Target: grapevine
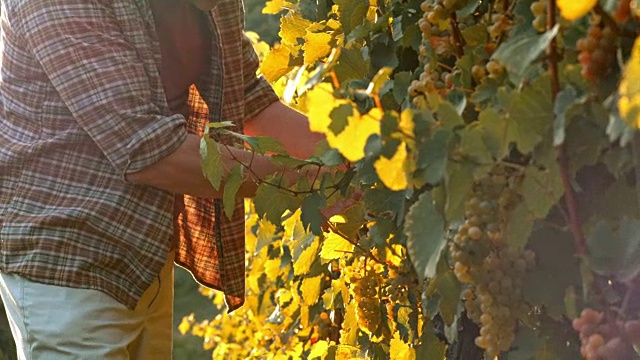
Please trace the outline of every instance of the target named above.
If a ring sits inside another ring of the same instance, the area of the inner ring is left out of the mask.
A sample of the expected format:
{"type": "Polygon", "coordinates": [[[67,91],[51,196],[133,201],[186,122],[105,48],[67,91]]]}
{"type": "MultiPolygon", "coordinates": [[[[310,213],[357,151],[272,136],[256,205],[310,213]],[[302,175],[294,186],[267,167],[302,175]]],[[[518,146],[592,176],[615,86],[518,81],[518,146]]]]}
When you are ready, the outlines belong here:
{"type": "MultiPolygon", "coordinates": [[[[247,209],[247,301],[243,308],[199,322],[188,316],[179,329],[201,337],[214,358],[363,358],[477,360],[512,358],[592,359],[637,359],[640,348],[640,307],[637,302],[640,217],[636,201],[638,153],[635,131],[639,122],[640,44],[634,50],[640,10],[636,1],[586,3],[561,0],[416,0],[305,2],[267,2],[265,12],[281,13],[280,42],[267,53],[259,71],[288,104],[309,116],[311,130],[326,135],[315,157],[302,161],[279,153],[273,157],[285,166],[322,165],[316,181],[285,185],[276,178],[259,179],[258,195],[247,209]],[[323,216],[324,209],[338,209],[334,216],[323,216]],[[345,206],[336,206],[342,198],[350,199],[345,206]]],[[[273,144],[249,137],[242,141],[267,153],[276,148],[273,144]]],[[[226,309],[218,293],[212,296],[220,312],[226,309]]]]}

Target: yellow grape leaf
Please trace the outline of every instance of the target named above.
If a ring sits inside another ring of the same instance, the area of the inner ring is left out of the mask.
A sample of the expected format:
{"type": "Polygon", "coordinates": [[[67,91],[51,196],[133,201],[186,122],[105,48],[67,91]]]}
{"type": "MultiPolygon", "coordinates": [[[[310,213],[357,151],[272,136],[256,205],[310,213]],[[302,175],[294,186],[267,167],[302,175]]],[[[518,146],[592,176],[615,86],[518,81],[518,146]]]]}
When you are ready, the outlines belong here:
{"type": "Polygon", "coordinates": [[[304,56],[304,65],[312,65],[316,63],[316,62],[330,54],[332,48],[329,44],[333,37],[331,34],[325,33],[315,33],[307,31],[307,34],[304,36],[305,42],[303,46],[304,56]]]}
{"type": "Polygon", "coordinates": [[[349,299],[349,289],[345,281],[345,279],[341,277],[341,278],[336,279],[331,281],[331,284],[334,294],[341,294],[343,299],[349,299]]]}
{"type": "Polygon", "coordinates": [[[289,49],[283,46],[276,46],[269,52],[260,67],[260,71],[263,75],[265,79],[271,83],[277,81],[281,77],[285,75],[293,69],[293,66],[289,66],[290,57],[291,53],[289,49]]]}
{"type": "Polygon", "coordinates": [[[352,252],[355,246],[340,236],[332,232],[327,232],[329,233],[325,233],[325,237],[324,241],[322,245],[321,254],[321,258],[324,260],[333,260],[339,258],[347,252],[352,252]]]}
{"type": "Polygon", "coordinates": [[[347,126],[337,136],[330,132],[327,135],[327,141],[330,146],[338,150],[345,158],[351,162],[356,162],[365,157],[364,148],[369,137],[374,134],[380,134],[380,121],[383,115],[382,111],[378,108],[374,108],[368,113],[361,117],[357,114],[349,116],[347,126]]]}
{"type": "Polygon", "coordinates": [[[312,346],[311,351],[309,355],[309,360],[319,359],[323,359],[326,357],[328,350],[329,346],[328,342],[324,340],[320,340],[312,346]]]}
{"type": "Polygon", "coordinates": [[[411,347],[400,338],[399,332],[396,332],[393,338],[390,342],[390,347],[389,354],[391,360],[415,360],[416,358],[415,349],[411,347]]]}
{"type": "Polygon", "coordinates": [[[619,112],[623,119],[631,126],[635,128],[640,128],[640,38],[638,38],[634,44],[631,56],[625,68],[623,77],[620,83],[619,89],[620,97],[618,103],[619,112]]]}
{"type": "Polygon", "coordinates": [[[321,289],[322,282],[324,275],[322,274],[315,277],[307,277],[303,279],[300,290],[302,295],[303,301],[304,304],[310,306],[315,304],[319,301],[320,295],[322,288],[321,289]]]}
{"type": "Polygon", "coordinates": [[[557,5],[560,11],[561,15],[565,18],[569,20],[576,20],[587,14],[593,7],[597,4],[598,0],[557,0],[557,5]]]}
{"type": "Polygon", "coordinates": [[[382,156],[377,160],[375,161],[374,166],[379,177],[384,185],[391,190],[398,191],[406,189],[408,185],[407,173],[405,169],[405,164],[407,157],[406,145],[403,141],[398,147],[394,156],[390,159],[382,156]]]}
{"type": "Polygon", "coordinates": [[[308,91],[305,99],[307,106],[307,112],[311,131],[325,134],[330,131],[329,128],[331,121],[330,115],[332,110],[336,107],[345,102],[336,101],[333,94],[333,89],[331,85],[327,83],[322,83],[315,86],[312,90],[308,91]]]}
{"type": "Polygon", "coordinates": [[[335,296],[335,294],[333,288],[327,288],[324,292],[322,296],[323,304],[325,309],[330,309],[334,306],[333,303],[335,296]]]}
{"type": "Polygon", "coordinates": [[[359,348],[354,346],[339,344],[341,345],[337,345],[336,354],[336,360],[347,360],[362,359],[363,357],[361,352],[359,348]]]}
{"type": "MultiPolygon", "coordinates": [[[[354,300],[345,305],[345,313],[342,325],[340,332],[340,344],[347,345],[357,345],[358,330],[358,326],[356,312],[356,304],[354,300]]],[[[349,298],[345,298],[345,300],[349,298]]]]}
{"type": "Polygon", "coordinates": [[[273,281],[277,279],[278,275],[280,272],[281,261],[280,257],[275,259],[269,259],[265,262],[264,267],[265,274],[267,275],[268,280],[273,281]]]}
{"type": "Polygon", "coordinates": [[[309,327],[310,317],[309,311],[310,307],[305,305],[300,307],[300,313],[299,318],[301,327],[303,328],[307,328],[309,327]]]}
{"type": "Polygon", "coordinates": [[[294,4],[289,2],[285,0],[270,0],[265,3],[264,9],[263,7],[262,12],[264,14],[277,14],[286,9],[292,9],[296,6],[294,4]]]}
{"type": "Polygon", "coordinates": [[[181,323],[179,324],[178,329],[182,335],[184,335],[188,332],[191,327],[192,323],[194,322],[193,313],[188,316],[184,316],[182,319],[181,323]]]}
{"type": "Polygon", "coordinates": [[[310,21],[305,19],[298,15],[293,15],[291,16],[285,16],[281,17],[281,23],[280,30],[278,34],[282,39],[282,42],[291,46],[298,47],[298,38],[302,38],[305,36],[307,27],[308,27],[313,23],[310,21]]]}
{"type": "MultiPolygon", "coordinates": [[[[402,264],[403,260],[407,259],[407,253],[406,249],[403,245],[397,244],[389,244],[386,248],[385,255],[385,259],[388,264],[398,267],[402,264]]],[[[388,240],[392,239],[393,235],[386,241],[391,242],[388,240]]]]}
{"type": "Polygon", "coordinates": [[[298,209],[290,216],[285,219],[282,223],[284,229],[283,238],[285,240],[293,240],[294,235],[296,232],[296,226],[300,221],[301,210],[298,209]]]}
{"type": "Polygon", "coordinates": [[[294,275],[299,275],[304,274],[308,272],[313,262],[316,258],[319,245],[318,237],[316,237],[312,243],[307,248],[303,250],[298,259],[293,265],[294,269],[294,275]]]}
{"type": "Polygon", "coordinates": [[[275,296],[277,304],[282,307],[285,307],[285,305],[293,300],[293,296],[289,290],[285,289],[278,289],[275,296]]]}
{"type": "Polygon", "coordinates": [[[413,110],[407,107],[400,115],[400,119],[398,127],[401,132],[401,137],[406,140],[408,145],[412,148],[415,147],[415,142],[413,139],[415,136],[414,132],[415,126],[413,110]]]}

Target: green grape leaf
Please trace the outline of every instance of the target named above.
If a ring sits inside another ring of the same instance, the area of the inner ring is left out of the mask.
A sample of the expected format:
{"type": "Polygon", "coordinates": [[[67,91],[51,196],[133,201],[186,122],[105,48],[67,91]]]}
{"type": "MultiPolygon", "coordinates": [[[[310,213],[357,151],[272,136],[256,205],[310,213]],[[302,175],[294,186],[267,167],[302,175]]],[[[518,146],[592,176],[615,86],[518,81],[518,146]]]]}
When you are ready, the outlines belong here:
{"type": "Polygon", "coordinates": [[[236,197],[238,191],[243,181],[243,170],[242,166],[237,162],[232,168],[229,174],[225,180],[223,198],[224,211],[227,218],[231,219],[237,202],[236,197]]]}
{"type": "Polygon", "coordinates": [[[219,190],[222,180],[223,170],[225,166],[223,160],[216,142],[208,136],[204,136],[200,142],[200,147],[201,165],[205,176],[212,185],[215,190],[219,190]]]}
{"type": "Polygon", "coordinates": [[[289,193],[280,190],[274,186],[266,183],[261,183],[258,187],[254,200],[254,204],[256,212],[260,217],[264,217],[274,224],[280,224],[281,218],[285,211],[297,208],[299,201],[296,197],[289,193]]]}
{"type": "Polygon", "coordinates": [[[491,108],[487,108],[480,113],[478,117],[478,123],[482,126],[483,132],[483,140],[487,148],[490,152],[493,158],[498,159],[502,159],[507,154],[509,147],[506,130],[507,129],[506,118],[502,116],[495,110],[491,108]]]}
{"type": "Polygon", "coordinates": [[[536,355],[539,349],[543,347],[544,343],[533,330],[526,326],[524,326],[519,328],[516,333],[516,337],[512,346],[513,350],[509,352],[509,357],[514,357],[515,359],[528,360],[538,360],[536,355]]]}
{"type": "Polygon", "coordinates": [[[477,167],[473,164],[469,162],[449,162],[447,168],[447,176],[445,185],[446,193],[445,218],[449,221],[453,221],[461,218],[464,214],[464,204],[471,189],[474,181],[474,174],[477,167]]]}
{"type": "Polygon", "coordinates": [[[407,236],[407,250],[410,258],[420,278],[421,279],[434,277],[436,273],[436,268],[442,252],[446,245],[445,230],[445,223],[443,217],[436,209],[431,193],[427,191],[420,195],[418,199],[410,208],[405,222],[404,230],[407,236]]]}
{"type": "Polygon", "coordinates": [[[314,235],[321,235],[322,231],[321,227],[325,220],[321,212],[326,203],[326,199],[323,196],[316,192],[308,196],[303,200],[301,210],[301,220],[305,229],[309,229],[314,235]]]}
{"type": "Polygon", "coordinates": [[[411,73],[407,71],[403,71],[395,74],[393,80],[394,83],[393,88],[393,92],[394,98],[398,104],[401,104],[408,95],[408,89],[411,83],[411,73]]]}
{"type": "Polygon", "coordinates": [[[436,289],[440,293],[439,312],[446,324],[446,325],[451,326],[454,322],[455,318],[458,313],[458,308],[460,296],[462,288],[460,283],[452,271],[447,271],[437,276],[434,280],[436,289]]]}
{"type": "Polygon", "coordinates": [[[271,137],[267,136],[249,136],[235,132],[223,129],[219,132],[224,135],[229,135],[239,139],[246,143],[250,147],[252,151],[262,155],[266,153],[273,153],[281,155],[288,155],[282,143],[275,139],[271,137]]]}
{"type": "Polygon", "coordinates": [[[355,110],[351,104],[340,104],[340,105],[332,109],[330,114],[331,122],[329,128],[334,134],[338,135],[347,127],[348,123],[348,118],[353,115],[355,110]]]}
{"type": "Polygon", "coordinates": [[[340,82],[344,83],[350,80],[366,78],[369,72],[370,65],[368,60],[365,60],[361,50],[357,48],[346,48],[341,50],[340,55],[334,68],[337,76],[340,82]]]}
{"type": "Polygon", "coordinates": [[[533,232],[529,241],[528,248],[536,252],[537,266],[525,276],[522,287],[524,300],[534,306],[546,309],[547,313],[555,319],[559,319],[565,313],[564,300],[566,290],[569,286],[580,287],[581,283],[579,264],[575,256],[576,251],[571,234],[568,232],[546,227],[542,227],[533,232]]]}
{"type": "Polygon", "coordinates": [[[457,109],[450,102],[446,101],[442,101],[439,105],[437,112],[438,118],[442,124],[442,128],[451,129],[458,126],[464,125],[464,121],[457,109]]]}
{"type": "Polygon", "coordinates": [[[460,133],[461,138],[460,141],[460,151],[469,159],[478,164],[489,164],[493,162],[493,158],[490,150],[485,142],[485,138],[486,132],[481,123],[475,122],[464,128],[460,133]]]}
{"type": "Polygon", "coordinates": [[[506,243],[515,248],[523,248],[527,243],[534,225],[535,218],[528,209],[525,203],[521,202],[514,208],[508,214],[503,236],[505,237],[506,243]]]}
{"type": "Polygon", "coordinates": [[[292,55],[290,50],[283,46],[274,46],[269,52],[265,58],[261,63],[260,67],[260,71],[266,80],[272,83],[276,81],[291,71],[294,67],[290,64],[292,55]]]}
{"type": "Polygon", "coordinates": [[[433,185],[437,184],[443,179],[447,165],[449,144],[453,133],[447,129],[439,129],[434,132],[433,137],[420,147],[417,161],[418,171],[416,172],[418,179],[424,183],[432,184],[433,185]]]}
{"type": "Polygon", "coordinates": [[[396,192],[389,190],[384,187],[375,187],[365,191],[364,196],[365,202],[365,206],[368,212],[375,213],[382,213],[397,216],[398,224],[402,221],[405,205],[405,198],[403,192],[396,192]]]}
{"type": "Polygon", "coordinates": [[[343,29],[345,35],[349,35],[355,28],[364,23],[369,7],[369,0],[335,0],[335,3],[338,7],[338,12],[343,29]]]}
{"type": "Polygon", "coordinates": [[[587,242],[589,265],[593,271],[604,276],[613,276],[622,281],[627,281],[633,279],[640,271],[640,220],[624,218],[614,229],[610,223],[601,220],[589,233],[587,237],[587,242]]]}
{"type": "Polygon", "coordinates": [[[534,34],[530,32],[524,33],[520,35],[509,39],[504,43],[499,46],[493,56],[496,59],[506,67],[510,75],[514,75],[518,78],[524,74],[525,72],[540,55],[544,53],[552,39],[556,36],[559,30],[559,25],[556,25],[554,28],[540,35],[534,34]]]}
{"type": "Polygon", "coordinates": [[[555,117],[553,113],[553,107],[549,85],[549,81],[547,76],[542,76],[531,86],[513,95],[508,112],[508,117],[506,125],[507,129],[507,137],[510,142],[514,142],[519,150],[525,154],[531,152],[537,144],[541,142],[551,128],[555,117]]]}
{"type": "Polygon", "coordinates": [[[495,80],[490,78],[487,78],[481,82],[475,89],[470,98],[471,101],[476,104],[481,104],[488,101],[494,99],[498,91],[498,84],[495,80]]]}
{"type": "Polygon", "coordinates": [[[552,207],[558,202],[564,193],[559,167],[553,162],[549,168],[541,168],[533,166],[529,166],[526,168],[522,185],[522,193],[525,203],[532,214],[537,218],[544,218],[552,207]]]}
{"type": "Polygon", "coordinates": [[[635,128],[633,127],[622,118],[619,111],[617,107],[613,107],[608,113],[609,119],[608,125],[606,129],[606,133],[609,137],[609,141],[613,143],[619,140],[620,146],[624,147],[630,143],[635,133],[635,128]]]}
{"type": "Polygon", "coordinates": [[[446,344],[441,341],[438,337],[435,330],[434,323],[430,320],[425,319],[424,323],[420,345],[416,349],[416,358],[423,360],[440,360],[445,359],[445,356],[447,348],[446,344]]]}
{"type": "Polygon", "coordinates": [[[483,23],[479,23],[468,27],[461,31],[463,37],[465,41],[468,46],[475,46],[487,44],[486,43],[487,26],[483,23]]]}
{"type": "Polygon", "coordinates": [[[576,104],[578,99],[577,92],[573,86],[569,85],[558,93],[554,106],[555,119],[554,124],[554,140],[553,142],[554,146],[558,146],[564,143],[566,135],[565,131],[566,125],[566,114],[570,107],[576,104]]]}
{"type": "Polygon", "coordinates": [[[336,227],[339,231],[350,239],[355,239],[358,230],[367,222],[365,218],[366,210],[362,202],[358,202],[357,204],[348,208],[340,214],[345,220],[342,224],[339,222],[335,224],[336,227]]]}
{"type": "Polygon", "coordinates": [[[611,148],[607,138],[602,134],[606,131],[603,127],[606,121],[606,115],[600,117],[592,111],[585,111],[581,106],[574,110],[581,113],[573,117],[574,119],[567,128],[568,137],[565,142],[567,156],[569,160],[569,170],[570,174],[575,174],[582,168],[586,166],[594,165],[600,161],[602,154],[611,148]]]}

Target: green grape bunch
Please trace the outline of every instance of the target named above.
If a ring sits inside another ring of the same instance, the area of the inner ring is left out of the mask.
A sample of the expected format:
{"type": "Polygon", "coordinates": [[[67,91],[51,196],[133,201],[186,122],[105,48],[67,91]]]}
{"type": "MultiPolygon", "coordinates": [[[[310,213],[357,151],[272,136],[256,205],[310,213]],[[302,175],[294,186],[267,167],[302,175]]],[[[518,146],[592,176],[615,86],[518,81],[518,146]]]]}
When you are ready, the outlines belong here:
{"type": "Polygon", "coordinates": [[[465,204],[465,222],[458,230],[450,246],[450,254],[454,262],[454,273],[460,282],[468,284],[463,297],[468,316],[480,325],[480,335],[475,340],[476,345],[484,350],[492,357],[500,352],[509,350],[515,338],[515,330],[519,316],[528,310],[522,299],[523,277],[535,267],[535,254],[530,250],[515,249],[506,244],[502,236],[506,214],[520,199],[518,192],[519,178],[514,172],[508,170],[503,166],[498,166],[476,183],[471,196],[465,204]]]}

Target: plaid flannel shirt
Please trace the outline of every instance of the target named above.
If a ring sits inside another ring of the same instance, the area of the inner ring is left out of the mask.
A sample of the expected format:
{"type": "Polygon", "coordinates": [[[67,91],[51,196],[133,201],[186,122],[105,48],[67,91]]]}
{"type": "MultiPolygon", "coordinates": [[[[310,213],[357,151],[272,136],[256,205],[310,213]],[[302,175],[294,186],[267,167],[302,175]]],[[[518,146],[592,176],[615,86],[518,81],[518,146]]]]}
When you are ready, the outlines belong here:
{"type": "Polygon", "coordinates": [[[174,232],[180,235],[175,261],[189,270],[204,285],[224,291],[230,311],[244,303],[244,215],[240,201],[231,220],[221,214],[219,200],[184,197],[185,207],[174,226],[173,195],[162,190],[127,182],[124,176],[152,164],[177,149],[189,132],[203,135],[207,121],[233,120],[241,131],[244,122],[278,99],[268,83],[255,75],[259,62],[250,42],[243,34],[244,13],[241,0],[217,0],[209,11],[212,34],[212,52],[209,71],[191,88],[189,102],[192,111],[188,119],[171,113],[164,92],[160,75],[160,50],[149,0],[2,0],[2,52],[0,74],[0,271],[19,274],[34,281],[62,286],[102,290],[132,309],[159,272],[170,249],[174,232]]]}

